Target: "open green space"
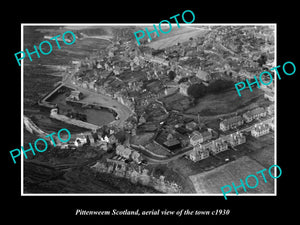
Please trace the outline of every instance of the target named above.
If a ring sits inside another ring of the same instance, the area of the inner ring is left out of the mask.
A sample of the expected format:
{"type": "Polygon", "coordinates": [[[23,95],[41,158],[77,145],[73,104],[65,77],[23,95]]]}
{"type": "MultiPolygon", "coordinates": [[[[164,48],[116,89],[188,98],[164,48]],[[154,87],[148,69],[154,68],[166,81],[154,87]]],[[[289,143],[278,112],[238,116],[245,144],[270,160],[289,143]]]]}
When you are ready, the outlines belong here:
{"type": "Polygon", "coordinates": [[[207,94],[203,97],[198,99],[196,105],[192,107],[185,111],[185,113],[192,114],[196,114],[200,113],[201,116],[211,116],[215,115],[231,113],[241,109],[248,110],[248,109],[266,105],[270,102],[264,98],[264,92],[258,89],[254,89],[252,93],[246,89],[242,97],[239,97],[235,89],[231,89],[226,91],[215,94],[207,94]]]}
{"type": "MultiPolygon", "coordinates": [[[[255,161],[246,156],[244,156],[236,160],[207,172],[201,173],[197,175],[191,176],[190,177],[194,185],[197,192],[202,194],[209,193],[221,193],[221,186],[232,184],[232,182],[238,185],[240,184],[240,179],[245,179],[248,175],[253,174],[265,168],[255,161]]],[[[274,184],[273,180],[270,176],[266,175],[267,184],[261,179],[258,186],[254,189],[247,189],[247,193],[274,193],[274,184]]],[[[242,188],[238,188],[239,194],[245,193],[242,188]]],[[[249,185],[254,187],[255,182],[251,183],[249,178],[249,185]]]]}

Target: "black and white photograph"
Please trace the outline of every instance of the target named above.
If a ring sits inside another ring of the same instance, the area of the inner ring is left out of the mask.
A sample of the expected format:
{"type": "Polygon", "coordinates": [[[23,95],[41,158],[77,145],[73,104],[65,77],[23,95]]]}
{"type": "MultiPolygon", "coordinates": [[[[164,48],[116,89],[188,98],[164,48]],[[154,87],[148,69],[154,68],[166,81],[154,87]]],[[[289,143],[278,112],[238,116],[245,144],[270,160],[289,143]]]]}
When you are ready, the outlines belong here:
{"type": "Polygon", "coordinates": [[[244,185],[239,188],[231,187],[233,194],[274,194],[276,190],[272,177],[267,173],[265,178],[260,176],[245,178],[249,175],[270,167],[276,163],[275,139],[276,131],[275,121],[276,111],[274,72],[268,72],[258,77],[263,71],[269,71],[276,66],[275,50],[276,24],[209,24],[181,24],[179,28],[176,24],[161,26],[163,33],[171,29],[170,36],[155,30],[154,25],[132,24],[119,25],[109,24],[42,25],[36,24],[23,24],[23,48],[31,54],[20,53],[18,57],[25,55],[23,61],[23,111],[24,149],[34,146],[33,151],[28,151],[23,162],[23,194],[181,194],[222,194],[222,187],[234,182],[237,186],[241,185],[240,179],[244,179],[244,185]],[[150,36],[138,40],[133,34],[137,31],[150,36]],[[37,43],[39,56],[33,52],[33,43],[37,43]],[[63,142],[58,138],[58,131],[64,128],[70,132],[59,133],[63,142]]]}
{"type": "Polygon", "coordinates": [[[285,2],[269,5],[265,2],[254,2],[234,4],[226,2],[196,3],[193,7],[185,2],[158,4],[147,2],[106,5],[101,2],[46,3],[37,6],[27,3],[27,7],[8,7],[3,19],[4,28],[2,34],[4,40],[2,86],[2,158],[4,221],[20,218],[25,223],[124,224],[146,223],[155,224],[235,224],[246,222],[268,224],[284,219],[290,221],[296,220],[298,196],[297,191],[298,128],[297,27],[296,5],[285,2]]]}

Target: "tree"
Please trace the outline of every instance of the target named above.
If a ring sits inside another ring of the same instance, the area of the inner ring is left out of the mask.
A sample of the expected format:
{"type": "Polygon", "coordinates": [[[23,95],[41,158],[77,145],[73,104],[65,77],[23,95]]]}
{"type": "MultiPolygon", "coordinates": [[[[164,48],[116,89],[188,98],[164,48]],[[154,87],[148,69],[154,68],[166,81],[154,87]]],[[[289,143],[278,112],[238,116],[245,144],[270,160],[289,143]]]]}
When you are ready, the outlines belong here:
{"type": "Polygon", "coordinates": [[[263,53],[257,61],[258,62],[260,67],[261,67],[266,63],[267,59],[267,55],[263,53]]]}
{"type": "Polygon", "coordinates": [[[170,80],[174,80],[175,76],[176,78],[176,73],[174,71],[170,71],[168,74],[168,76],[170,80]]]}
{"type": "Polygon", "coordinates": [[[188,95],[196,99],[197,99],[205,95],[206,91],[206,86],[201,83],[195,83],[197,84],[192,84],[187,90],[188,95]]]}
{"type": "Polygon", "coordinates": [[[219,79],[212,82],[211,82],[207,88],[207,92],[210,93],[219,93],[223,91],[232,87],[233,87],[234,83],[233,82],[228,80],[223,80],[219,79]]]}

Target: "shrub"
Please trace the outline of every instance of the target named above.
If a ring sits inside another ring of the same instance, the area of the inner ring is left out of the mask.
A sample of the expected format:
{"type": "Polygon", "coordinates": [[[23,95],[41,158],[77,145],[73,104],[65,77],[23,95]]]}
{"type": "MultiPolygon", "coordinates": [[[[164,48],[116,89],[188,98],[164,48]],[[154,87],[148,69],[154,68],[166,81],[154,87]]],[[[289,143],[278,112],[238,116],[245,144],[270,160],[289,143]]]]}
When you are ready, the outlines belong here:
{"type": "Polygon", "coordinates": [[[205,95],[207,87],[201,83],[195,83],[197,84],[192,84],[188,89],[187,91],[188,95],[196,99],[197,99],[205,95]]]}

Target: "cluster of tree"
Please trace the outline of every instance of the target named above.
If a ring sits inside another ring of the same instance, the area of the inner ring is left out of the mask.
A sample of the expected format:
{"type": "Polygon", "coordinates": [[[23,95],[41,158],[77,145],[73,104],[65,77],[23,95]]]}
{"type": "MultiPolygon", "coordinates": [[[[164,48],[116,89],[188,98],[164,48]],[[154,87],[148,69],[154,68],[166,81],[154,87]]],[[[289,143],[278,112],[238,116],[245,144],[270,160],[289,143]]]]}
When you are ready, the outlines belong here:
{"type": "Polygon", "coordinates": [[[224,80],[219,79],[212,82],[207,87],[201,83],[192,84],[188,89],[187,91],[188,95],[194,98],[194,99],[198,99],[202,97],[206,94],[208,93],[212,94],[216,94],[221,92],[227,89],[232,88],[234,84],[232,81],[224,80]]]}
{"type": "Polygon", "coordinates": [[[260,67],[262,67],[265,63],[266,65],[267,59],[267,55],[266,54],[262,54],[258,60],[256,61],[258,62],[260,67]]]}
{"type": "Polygon", "coordinates": [[[217,79],[219,80],[216,80],[210,83],[210,84],[207,88],[207,93],[209,93],[216,94],[228,89],[234,87],[234,83],[233,81],[225,80],[217,79]]]}
{"type": "Polygon", "coordinates": [[[198,99],[202,97],[206,94],[206,86],[201,83],[196,83],[189,86],[189,87],[187,91],[188,95],[194,98],[194,99],[198,99]]]}
{"type": "Polygon", "coordinates": [[[170,72],[169,70],[168,76],[170,80],[174,80],[175,76],[176,78],[176,73],[175,72],[171,70],[170,72]]]}

